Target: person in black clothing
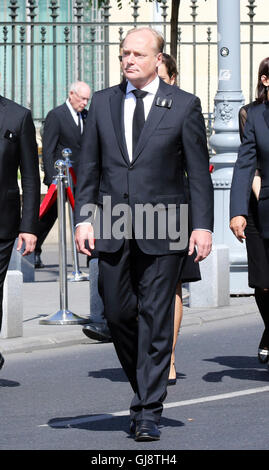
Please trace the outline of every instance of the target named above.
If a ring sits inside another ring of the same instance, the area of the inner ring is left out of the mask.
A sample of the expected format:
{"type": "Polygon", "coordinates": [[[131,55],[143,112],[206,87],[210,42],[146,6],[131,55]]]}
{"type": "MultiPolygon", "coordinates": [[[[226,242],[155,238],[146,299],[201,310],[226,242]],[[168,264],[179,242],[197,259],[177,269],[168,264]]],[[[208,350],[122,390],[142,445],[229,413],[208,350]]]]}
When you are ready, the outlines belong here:
{"type": "MultiPolygon", "coordinates": [[[[90,98],[91,89],[85,82],[77,81],[70,86],[69,95],[66,102],[50,111],[46,118],[42,135],[42,154],[44,170],[44,183],[49,187],[57,173],[54,164],[58,159],[62,159],[62,152],[64,148],[70,148],[72,152],[72,163],[75,173],[77,172],[77,156],[80,150],[81,142],[87,115],[86,107],[90,98]]],[[[47,236],[54,224],[57,218],[57,203],[56,201],[40,220],[38,227],[38,238],[35,251],[35,268],[43,268],[44,265],[41,259],[42,245],[47,236]]]]}
{"type": "Polygon", "coordinates": [[[269,56],[260,63],[258,74],[257,97],[255,101],[242,107],[239,112],[239,125],[241,144],[235,168],[231,191],[231,219],[230,226],[235,235],[241,242],[245,239],[247,249],[249,286],[255,289],[254,293],[257,305],[264,323],[265,328],[258,347],[258,358],[261,363],[268,363],[269,357],[269,232],[268,228],[269,224],[268,209],[269,196],[268,187],[269,182],[268,177],[269,166],[267,155],[269,148],[269,106],[268,102],[269,96],[268,92],[269,82],[269,56]],[[252,180],[252,188],[249,187],[252,180]]]}
{"type": "Polygon", "coordinates": [[[161,62],[163,46],[163,38],[151,28],[136,28],[127,33],[123,45],[122,65],[127,82],[95,93],[92,99],[80,154],[75,203],[76,240],[77,248],[80,252],[90,255],[95,245],[99,253],[99,283],[107,320],[116,351],[134,392],[130,410],[130,432],[135,432],[136,441],[160,439],[158,426],[166,396],[173,336],[173,308],[177,281],[188,243],[181,244],[177,235],[171,237],[168,226],[159,237],[158,224],[154,224],[153,233],[148,237],[146,231],[147,225],[139,224],[139,218],[133,217],[132,222],[133,237],[129,237],[129,232],[118,234],[119,220],[114,210],[119,208],[118,204],[128,205],[132,213],[149,203],[166,210],[173,204],[174,226],[179,227],[188,235],[188,224],[179,207],[186,201],[184,186],[184,160],[187,166],[193,227],[190,239],[189,254],[193,253],[195,244],[198,248],[196,262],[205,259],[211,251],[213,223],[213,188],[209,170],[209,159],[204,122],[199,99],[193,95],[167,84],[158,77],[157,69],[161,62]],[[85,203],[99,209],[100,233],[95,237],[94,229],[87,215],[80,213],[85,203]],[[113,230],[108,234],[104,223],[110,218],[113,230]],[[111,202],[110,208],[106,207],[107,201],[111,202]],[[90,250],[84,245],[87,240],[90,250]]]}
{"type": "MultiPolygon", "coordinates": [[[[182,321],[183,313],[182,284],[201,280],[199,264],[194,262],[194,259],[197,253],[193,253],[190,257],[187,253],[185,259],[177,286],[176,290],[176,294],[174,316],[174,325],[173,344],[170,365],[170,369],[168,381],[168,385],[176,385],[177,377],[175,363],[175,352],[180,326],[182,321]]],[[[176,85],[177,73],[178,75],[176,61],[173,56],[163,52],[162,59],[162,63],[158,68],[158,75],[167,83],[171,85],[176,85]]],[[[186,187],[189,185],[186,177],[186,187]]]]}
{"type": "MultiPolygon", "coordinates": [[[[29,110],[0,95],[0,185],[1,189],[0,206],[0,331],[2,324],[2,311],[3,287],[15,239],[18,237],[18,251],[24,246],[23,256],[33,252],[35,248],[40,200],[40,181],[35,127],[29,110]],[[18,182],[18,169],[20,169],[22,193],[22,209],[21,211],[20,193],[18,182]]],[[[4,363],[4,358],[0,352],[0,370],[4,363]]]]}

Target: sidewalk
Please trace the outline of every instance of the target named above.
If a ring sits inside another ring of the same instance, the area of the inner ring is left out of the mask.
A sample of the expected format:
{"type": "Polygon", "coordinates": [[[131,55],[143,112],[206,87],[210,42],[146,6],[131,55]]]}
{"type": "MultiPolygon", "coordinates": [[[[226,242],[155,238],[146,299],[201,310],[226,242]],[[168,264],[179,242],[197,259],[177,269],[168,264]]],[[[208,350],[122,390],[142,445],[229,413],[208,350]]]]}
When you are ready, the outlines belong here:
{"type": "MultiPolygon", "coordinates": [[[[60,308],[59,274],[58,257],[58,245],[45,245],[42,255],[42,259],[45,265],[44,269],[35,270],[35,282],[23,284],[23,310],[24,316],[22,337],[4,339],[0,338],[0,350],[3,354],[19,352],[28,352],[34,350],[85,343],[99,343],[97,341],[87,338],[82,331],[83,325],[43,325],[38,322],[49,315],[56,313],[60,308]]],[[[192,325],[200,325],[207,322],[257,313],[257,309],[254,297],[230,297],[230,306],[209,309],[188,307],[187,290],[183,288],[184,306],[182,328],[192,325]]],[[[73,282],[68,281],[68,309],[75,314],[85,318],[89,315],[89,281],[73,282]]],[[[88,274],[85,256],[79,254],[80,270],[88,274]]],[[[68,272],[72,273],[72,263],[71,253],[68,252],[68,272]]]]}

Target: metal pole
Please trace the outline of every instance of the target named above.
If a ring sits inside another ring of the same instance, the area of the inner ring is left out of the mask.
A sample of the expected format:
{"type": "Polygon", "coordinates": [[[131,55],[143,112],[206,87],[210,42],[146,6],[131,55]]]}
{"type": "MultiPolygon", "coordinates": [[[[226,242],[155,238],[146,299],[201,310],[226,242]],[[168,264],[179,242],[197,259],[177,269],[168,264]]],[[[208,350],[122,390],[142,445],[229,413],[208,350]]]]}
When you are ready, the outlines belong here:
{"type": "Polygon", "coordinates": [[[11,28],[12,34],[11,58],[11,99],[15,101],[15,83],[16,79],[15,64],[15,56],[16,52],[15,48],[16,36],[16,30],[15,32],[16,24],[16,19],[17,15],[16,11],[19,7],[17,4],[17,0],[12,0],[14,1],[10,3],[9,7],[11,11],[10,16],[12,20],[12,24],[11,28]]]}
{"type": "Polygon", "coordinates": [[[104,23],[103,21],[104,29],[104,54],[105,74],[105,88],[109,86],[109,18],[110,14],[109,13],[109,9],[111,8],[110,4],[110,0],[105,0],[103,8],[103,13],[104,23]]]}
{"type": "Polygon", "coordinates": [[[234,164],[237,158],[237,154],[240,143],[238,117],[239,108],[244,104],[244,98],[241,89],[240,50],[240,0],[218,0],[218,73],[219,77],[217,93],[215,97],[215,111],[214,133],[210,139],[210,144],[217,154],[210,159],[214,167],[212,177],[214,188],[215,210],[215,228],[213,240],[215,244],[223,244],[229,247],[230,251],[230,294],[244,294],[253,292],[248,286],[248,269],[245,245],[239,243],[229,228],[229,208],[230,190],[234,164]]]}
{"type": "Polygon", "coordinates": [[[51,14],[53,25],[53,78],[53,107],[56,107],[57,99],[56,91],[57,89],[57,33],[56,29],[57,25],[56,21],[58,16],[57,10],[59,7],[57,3],[57,0],[51,0],[50,3],[49,9],[51,9],[51,14]]]}
{"type": "MultiPolygon", "coordinates": [[[[70,225],[71,239],[71,243],[73,262],[73,269],[72,273],[68,277],[68,281],[75,282],[89,280],[89,276],[85,273],[80,271],[79,265],[78,254],[76,247],[74,229],[74,221],[73,210],[70,203],[68,202],[69,217],[70,225]]],[[[68,184],[71,189],[74,195],[72,178],[70,175],[69,169],[72,165],[71,161],[72,153],[71,149],[67,148],[62,151],[62,155],[66,164],[66,173],[68,184]]]]}
{"type": "Polygon", "coordinates": [[[60,309],[57,313],[39,321],[40,324],[59,324],[63,325],[78,324],[82,324],[87,323],[88,319],[77,316],[68,309],[67,273],[66,237],[66,228],[65,205],[66,174],[66,163],[62,160],[57,160],[54,167],[58,170],[57,181],[57,198],[59,237],[59,269],[60,283],[59,281],[60,289],[60,309]]]}

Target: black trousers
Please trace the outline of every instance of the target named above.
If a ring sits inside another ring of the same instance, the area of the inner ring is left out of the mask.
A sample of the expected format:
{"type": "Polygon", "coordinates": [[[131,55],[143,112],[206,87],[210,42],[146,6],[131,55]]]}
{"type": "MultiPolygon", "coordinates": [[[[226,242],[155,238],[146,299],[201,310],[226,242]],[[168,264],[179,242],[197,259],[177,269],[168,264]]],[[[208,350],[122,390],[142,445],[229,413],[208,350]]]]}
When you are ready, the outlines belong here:
{"type": "Polygon", "coordinates": [[[247,225],[245,231],[248,262],[248,276],[249,286],[253,288],[260,288],[262,289],[269,288],[269,261],[268,240],[262,238],[260,234],[258,215],[258,203],[253,193],[251,193],[249,209],[249,213],[247,221],[247,225]]]}
{"type": "Polygon", "coordinates": [[[0,330],[1,332],[2,320],[2,312],[3,292],[3,288],[6,275],[9,263],[11,256],[14,243],[15,239],[7,240],[0,239],[0,330]]]}
{"type": "Polygon", "coordinates": [[[121,249],[115,253],[99,253],[99,288],[104,304],[104,311],[118,357],[135,393],[130,409],[131,417],[137,420],[146,419],[158,422],[160,418],[166,393],[173,339],[174,305],[176,286],[184,257],[176,254],[157,256],[149,255],[142,252],[139,248],[135,240],[125,240],[121,249]]]}
{"type": "Polygon", "coordinates": [[[42,250],[42,245],[47,236],[52,228],[54,224],[57,219],[57,199],[45,215],[39,220],[38,224],[37,233],[37,241],[35,249],[35,253],[40,254],[41,254],[42,250]]]}

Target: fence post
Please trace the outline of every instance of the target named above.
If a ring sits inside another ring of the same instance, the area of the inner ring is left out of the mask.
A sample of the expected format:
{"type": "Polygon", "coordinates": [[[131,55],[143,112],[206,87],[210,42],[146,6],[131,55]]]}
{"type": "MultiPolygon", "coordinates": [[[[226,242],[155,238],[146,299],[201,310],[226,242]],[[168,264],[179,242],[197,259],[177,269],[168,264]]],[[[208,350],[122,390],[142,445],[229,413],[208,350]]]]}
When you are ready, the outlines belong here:
{"type": "Polygon", "coordinates": [[[104,55],[105,75],[105,88],[109,87],[109,15],[110,17],[109,9],[111,8],[109,0],[105,0],[104,7],[103,6],[104,27],[104,55]]]}
{"type": "Polygon", "coordinates": [[[8,8],[11,10],[10,15],[10,16],[12,20],[12,46],[11,51],[12,49],[11,56],[11,85],[12,89],[11,92],[11,96],[12,100],[15,100],[15,81],[16,77],[15,70],[15,52],[16,32],[15,30],[16,26],[15,24],[16,20],[17,14],[16,10],[20,7],[17,4],[17,0],[10,0],[10,4],[8,8]]]}
{"type": "Polygon", "coordinates": [[[28,6],[29,10],[30,24],[30,78],[31,82],[30,97],[30,105],[33,115],[34,113],[34,87],[35,79],[34,74],[35,70],[34,61],[34,25],[33,23],[36,15],[35,10],[37,8],[35,0],[29,0],[29,4],[28,6]]]}
{"type": "Polygon", "coordinates": [[[56,26],[56,22],[58,15],[57,10],[59,7],[57,4],[57,0],[51,0],[49,8],[51,9],[51,14],[53,25],[53,107],[56,107],[57,99],[56,95],[57,85],[57,37],[56,26]]]}

